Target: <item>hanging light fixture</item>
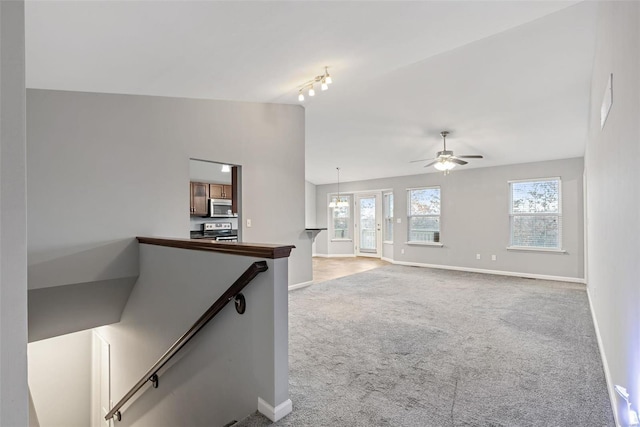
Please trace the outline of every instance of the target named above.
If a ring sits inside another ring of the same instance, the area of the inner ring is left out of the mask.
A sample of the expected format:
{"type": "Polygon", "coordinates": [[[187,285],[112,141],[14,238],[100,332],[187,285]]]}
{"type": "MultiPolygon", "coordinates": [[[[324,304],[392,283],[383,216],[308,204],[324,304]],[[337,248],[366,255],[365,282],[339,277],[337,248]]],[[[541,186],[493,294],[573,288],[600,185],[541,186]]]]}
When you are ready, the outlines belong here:
{"type": "Polygon", "coordinates": [[[443,159],[434,164],[434,168],[435,168],[440,171],[449,171],[456,167],[456,164],[447,159],[443,159]]]}
{"type": "Polygon", "coordinates": [[[225,173],[229,173],[231,170],[230,165],[226,164],[223,164],[221,170],[221,172],[225,173]]]}
{"type": "Polygon", "coordinates": [[[332,78],[328,71],[328,67],[325,67],[324,73],[310,80],[299,86],[298,95],[298,101],[303,102],[305,98],[304,97],[303,91],[307,90],[308,96],[313,97],[315,93],[314,85],[319,83],[321,91],[325,91],[328,90],[329,86],[332,82],[332,78]]]}
{"type": "Polygon", "coordinates": [[[337,197],[333,198],[329,204],[329,208],[344,207],[348,206],[349,204],[347,200],[342,198],[340,195],[340,168],[336,167],[338,179],[337,180],[337,197]]]}

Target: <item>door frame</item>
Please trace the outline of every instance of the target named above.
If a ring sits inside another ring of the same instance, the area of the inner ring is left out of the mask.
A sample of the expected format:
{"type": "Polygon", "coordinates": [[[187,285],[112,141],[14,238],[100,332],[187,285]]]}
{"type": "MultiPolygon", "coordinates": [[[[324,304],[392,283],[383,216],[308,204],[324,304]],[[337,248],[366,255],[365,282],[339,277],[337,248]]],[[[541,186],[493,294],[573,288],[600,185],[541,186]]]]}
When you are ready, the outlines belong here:
{"type": "Polygon", "coordinates": [[[362,192],[354,193],[354,252],[356,256],[379,258],[382,258],[382,191],[368,191],[366,192],[362,192]],[[376,252],[361,252],[360,247],[360,199],[365,198],[373,198],[375,199],[375,214],[376,248],[376,252]]]}
{"type": "Polygon", "coordinates": [[[93,330],[92,337],[92,366],[91,397],[92,401],[91,408],[91,427],[98,427],[113,426],[113,419],[107,421],[104,418],[105,412],[102,404],[105,399],[109,410],[112,408],[110,376],[111,378],[110,365],[110,344],[97,332],[93,330]],[[102,391],[107,395],[103,396],[102,391]]]}

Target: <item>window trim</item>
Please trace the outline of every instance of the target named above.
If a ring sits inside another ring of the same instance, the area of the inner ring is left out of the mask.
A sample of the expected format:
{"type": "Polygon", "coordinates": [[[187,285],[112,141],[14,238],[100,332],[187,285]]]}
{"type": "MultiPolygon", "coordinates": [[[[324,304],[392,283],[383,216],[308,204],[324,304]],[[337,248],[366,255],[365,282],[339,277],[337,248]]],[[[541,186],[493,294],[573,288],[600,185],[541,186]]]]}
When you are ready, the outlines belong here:
{"type": "Polygon", "coordinates": [[[440,185],[436,185],[434,186],[414,187],[406,189],[406,213],[407,223],[406,227],[407,235],[407,240],[404,244],[411,245],[434,246],[443,246],[442,241],[442,190],[440,185]],[[427,190],[430,189],[438,189],[440,200],[440,213],[437,215],[411,215],[411,199],[410,192],[416,190],[427,190]],[[438,232],[439,234],[439,242],[428,242],[412,240],[409,240],[411,224],[411,217],[437,217],[440,228],[438,232]]]}
{"type": "Polygon", "coordinates": [[[395,238],[394,227],[394,221],[395,217],[393,215],[389,217],[385,217],[385,200],[388,200],[388,196],[391,196],[391,210],[394,210],[393,205],[395,202],[395,197],[393,191],[382,192],[383,208],[383,237],[382,235],[383,244],[393,244],[395,238]],[[387,235],[387,219],[391,219],[390,223],[392,232],[392,240],[386,240],[385,238],[387,235]]]}
{"type": "Polygon", "coordinates": [[[338,192],[334,193],[328,193],[327,195],[328,201],[327,199],[328,218],[332,218],[329,222],[330,226],[329,228],[330,242],[353,242],[353,233],[354,231],[353,222],[354,198],[352,194],[340,193],[340,197],[344,197],[348,199],[349,205],[349,216],[347,226],[347,234],[350,236],[346,238],[335,238],[335,225],[333,215],[333,208],[329,207],[329,204],[333,198],[338,196],[338,192]]]}
{"type": "Polygon", "coordinates": [[[563,203],[562,192],[562,180],[560,176],[553,176],[549,177],[511,180],[507,180],[509,196],[508,199],[509,205],[508,209],[509,223],[509,243],[506,248],[507,250],[520,251],[542,252],[563,253],[567,252],[563,247],[563,225],[562,221],[563,217],[562,207],[563,203]],[[529,183],[548,181],[554,180],[558,181],[558,209],[557,213],[542,212],[528,213],[513,213],[513,190],[512,184],[517,183],[529,183]],[[513,245],[513,220],[514,216],[557,216],[560,225],[558,229],[558,247],[525,246],[513,245]]]}

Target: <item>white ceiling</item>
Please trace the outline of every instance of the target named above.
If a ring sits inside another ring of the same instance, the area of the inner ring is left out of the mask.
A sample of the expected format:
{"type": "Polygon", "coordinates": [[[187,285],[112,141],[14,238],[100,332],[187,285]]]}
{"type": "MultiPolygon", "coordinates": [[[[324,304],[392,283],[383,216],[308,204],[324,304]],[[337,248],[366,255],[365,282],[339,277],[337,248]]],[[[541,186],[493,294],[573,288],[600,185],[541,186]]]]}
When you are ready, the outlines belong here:
{"type": "Polygon", "coordinates": [[[347,181],[436,171],[408,161],[432,157],[441,147],[440,130],[451,130],[447,146],[458,154],[482,154],[486,158],[472,161],[463,168],[481,167],[582,156],[586,139],[592,59],[594,54],[596,2],[556,1],[389,1],[385,2],[265,1],[46,1],[26,1],[26,45],[27,87],[36,88],[297,104],[297,86],[317,75],[328,65],[334,81],[329,90],[306,100],[306,177],[316,185],[336,181],[336,166],[341,167],[341,181],[347,181]]]}

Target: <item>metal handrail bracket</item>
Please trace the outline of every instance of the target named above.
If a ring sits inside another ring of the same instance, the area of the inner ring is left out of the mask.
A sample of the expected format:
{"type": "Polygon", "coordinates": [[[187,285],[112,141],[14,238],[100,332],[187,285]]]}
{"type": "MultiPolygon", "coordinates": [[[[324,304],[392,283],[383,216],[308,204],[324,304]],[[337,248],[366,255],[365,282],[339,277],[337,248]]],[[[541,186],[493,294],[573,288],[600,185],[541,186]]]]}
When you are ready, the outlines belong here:
{"type": "Polygon", "coordinates": [[[142,377],[112,408],[105,416],[105,421],[115,417],[119,422],[121,419],[121,408],[128,401],[148,382],[152,382],[154,388],[157,388],[159,384],[158,375],[159,370],[176,354],[218,313],[232,300],[235,300],[236,309],[240,314],[244,313],[246,305],[244,297],[240,292],[260,273],[269,270],[266,261],[256,261],[249,266],[245,271],[213,304],[159,359],[142,377]]]}

